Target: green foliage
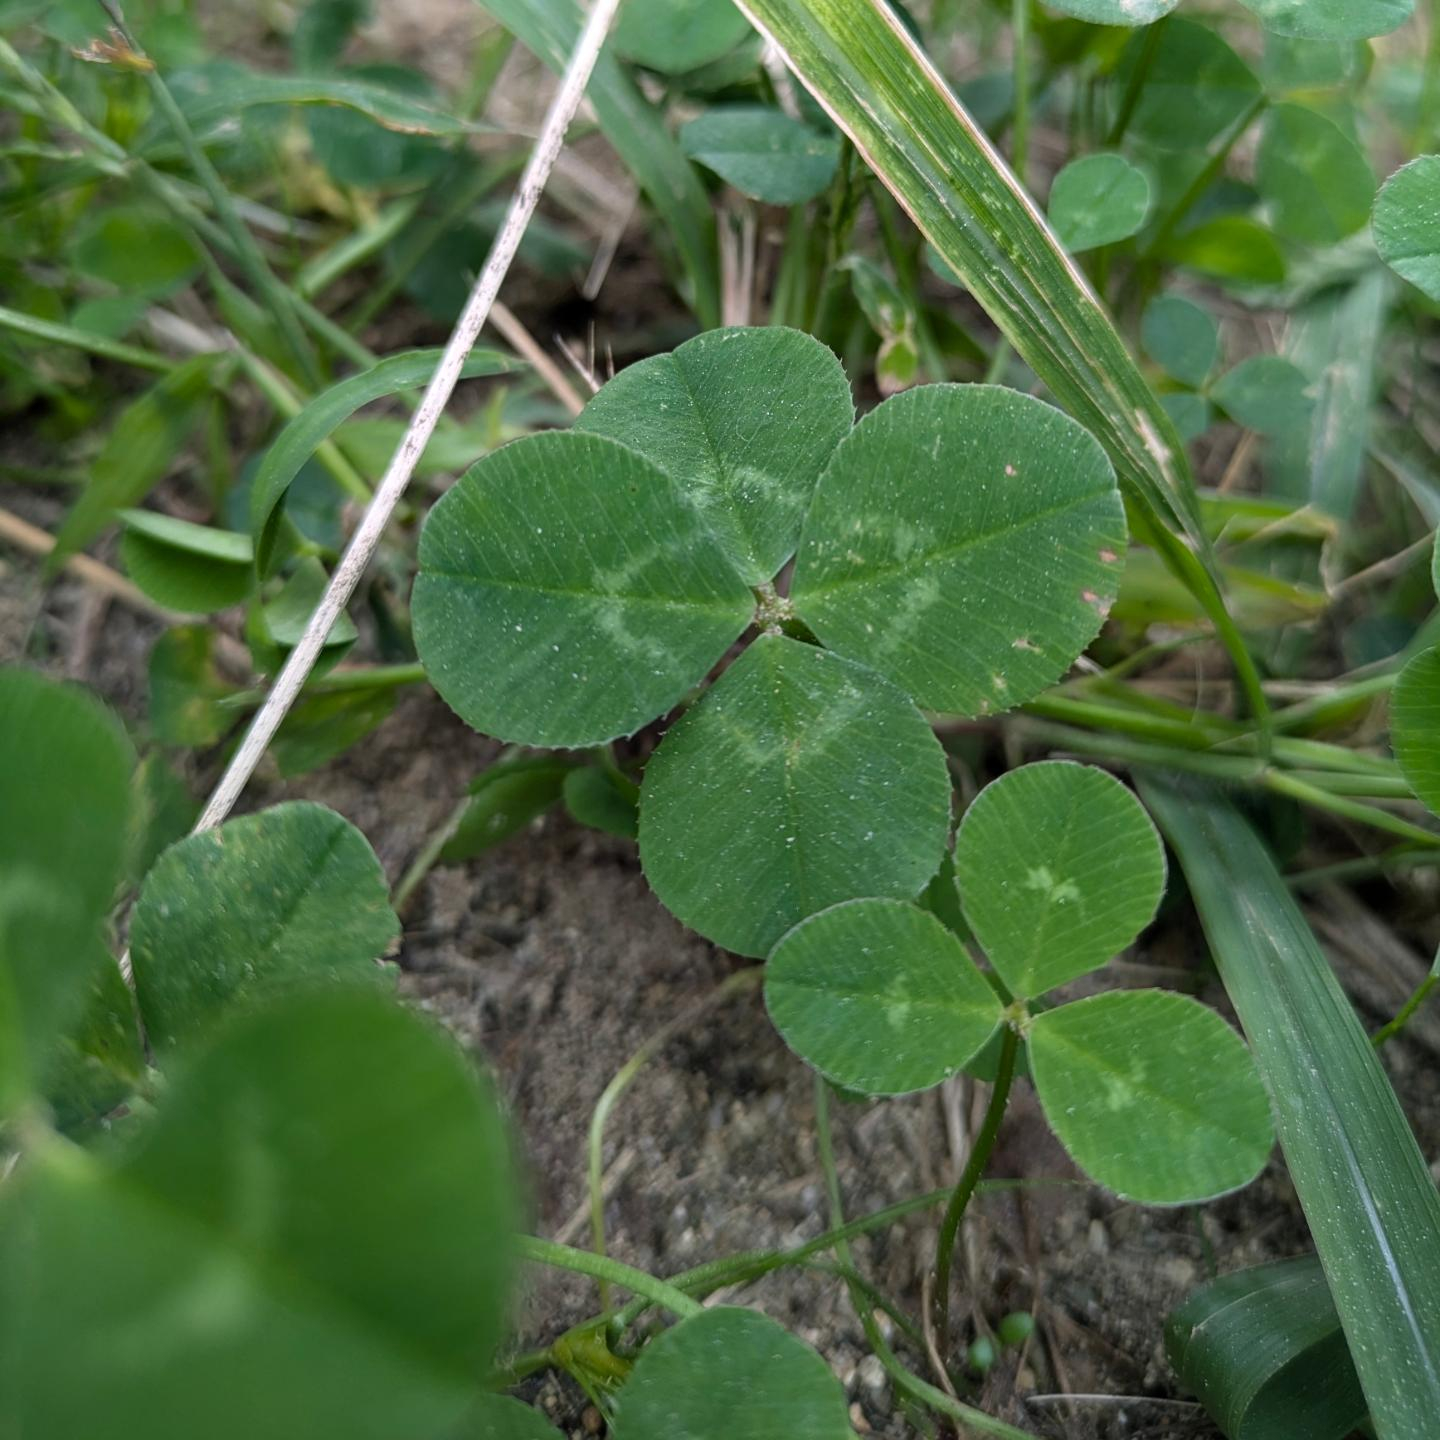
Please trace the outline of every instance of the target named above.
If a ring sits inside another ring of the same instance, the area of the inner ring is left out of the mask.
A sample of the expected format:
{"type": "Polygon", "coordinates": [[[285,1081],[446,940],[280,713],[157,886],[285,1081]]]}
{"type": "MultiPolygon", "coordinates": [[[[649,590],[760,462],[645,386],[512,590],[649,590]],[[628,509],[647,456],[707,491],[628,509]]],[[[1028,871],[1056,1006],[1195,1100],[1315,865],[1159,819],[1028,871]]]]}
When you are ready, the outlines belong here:
{"type": "Polygon", "coordinates": [[[1209,1282],[1189,1297],[1166,1321],[1166,1349],[1172,1364],[1186,1387],[1200,1396],[1207,1410],[1232,1440],[1288,1440],[1299,1433],[1317,1440],[1343,1440],[1365,1419],[1367,1408],[1322,1269],[1312,1256],[1234,1272],[1209,1282]]]}
{"type": "Polygon", "coordinates": [[[476,1440],[556,1440],[560,1433],[542,1419],[536,1410],[518,1401],[499,1395],[489,1395],[482,1398],[473,1411],[470,1423],[456,1434],[456,1440],[465,1440],[470,1435],[476,1440]]]}
{"type": "Polygon", "coordinates": [[[984,1047],[1001,1022],[1001,1002],[968,957],[959,939],[934,916],[900,900],[858,899],[812,915],[786,934],[771,954],[766,968],[765,997],[769,1015],[789,1046],[835,1085],[867,1095],[893,1095],[928,1089],[962,1068],[984,1047]]]}
{"type": "Polygon", "coordinates": [[[903,26],[882,6],[848,4],[848,0],[751,0],[747,10],[773,37],[788,60],[910,215],[945,264],[957,275],[1059,402],[1096,438],[1109,455],[1121,481],[1149,512],[1199,539],[1192,485],[1170,423],[1110,323],[1010,173],[996,164],[994,151],[964,109],[946,91],[935,69],[923,67],[903,26]]]}
{"type": "MultiPolygon", "coordinates": [[[[228,66],[224,86],[203,88],[186,96],[185,116],[197,133],[231,124],[237,112],[268,106],[295,106],[311,108],[322,114],[335,107],[361,117],[366,129],[347,130],[322,124],[322,149],[334,159],[336,139],[348,133],[352,140],[340,142],[348,151],[361,136],[378,128],[392,141],[418,136],[443,136],[492,131],[495,127],[452,117],[403,93],[414,89],[413,82],[396,84],[397,67],[378,67],[371,73],[384,83],[375,83],[364,70],[357,79],[340,76],[293,76],[262,74],[228,66]]],[[[393,151],[388,149],[379,179],[393,179],[393,151]]],[[[368,181],[376,177],[367,167],[363,172],[368,181]]]]}
{"type": "MultiPolygon", "coordinates": [[[[263,578],[275,573],[280,557],[277,546],[282,507],[291,488],[318,448],[340,425],[368,403],[427,384],[434,372],[442,352],[432,350],[396,354],[326,390],[291,420],[270,445],[255,476],[250,493],[250,524],[258,567],[263,578]]],[[[497,351],[472,351],[462,374],[472,377],[505,373],[515,364],[497,351]]]]}
{"type": "Polygon", "coordinates": [[[615,1426],[616,1440],[710,1440],[722,1432],[733,1440],[835,1440],[850,1430],[844,1391],[822,1358],[770,1318],[748,1310],[720,1306],[685,1320],[647,1345],[619,1396],[615,1426]]]}
{"type": "Polygon", "coordinates": [[[1272,225],[1279,236],[1312,244],[1333,244],[1365,226],[1375,194],[1375,178],[1362,151],[1334,122],[1318,112],[1295,105],[1273,105],[1266,114],[1256,161],[1256,180],[1261,196],[1270,205],[1272,225]]]}
{"type": "Polygon", "coordinates": [[[1048,1123],[1084,1172],[1123,1198],[1150,1204],[1181,1204],[1207,1199],[1249,1183],[1263,1167],[1275,1140],[1266,1095],[1240,1037],[1213,1011],[1186,996],[1157,991],[1104,993],[1034,1015],[1027,1038],[1031,1072],[1048,1123]]]}
{"type": "Polygon", "coordinates": [[[950,789],[942,750],[912,701],[873,672],[831,653],[775,634],[758,638],[697,705],[672,727],[647,767],[641,794],[639,847],[647,878],[661,901],[689,926],[736,953],[763,956],[798,920],[859,893],[913,899],[939,866],[949,823],[950,789]]]}
{"type": "Polygon", "coordinates": [[[355,82],[384,97],[385,107],[370,110],[331,103],[314,107],[307,121],[313,154],[331,177],[340,184],[374,188],[417,182],[436,177],[446,166],[446,154],[412,121],[387,113],[397,95],[412,95],[423,103],[433,99],[432,88],[423,76],[405,67],[387,64],[351,68],[343,72],[346,83],[355,82]]]}
{"type": "Polygon", "coordinates": [[[1142,341],[1149,354],[1167,373],[1183,383],[1198,388],[1204,384],[1215,364],[1219,347],[1218,325],[1212,315],[1200,305],[1182,295],[1172,293],[1159,296],[1146,306],[1142,324],[1142,341]]]}
{"type": "Polygon", "coordinates": [[[395,690],[389,686],[348,690],[302,699],[290,712],[271,745],[271,753],[282,776],[288,778],[303,774],[326,764],[356,744],[385,721],[395,707],[395,690]]]}
{"type": "Polygon", "coordinates": [[[196,524],[147,510],[125,509],[117,513],[125,529],[120,551],[127,571],[138,586],[155,602],[177,612],[202,614],[229,607],[246,599],[253,585],[253,546],[248,535],[196,524]]]}
{"type": "Polygon", "coordinates": [[[1249,357],[1217,380],[1210,389],[1210,396],[1238,423],[1263,435],[1280,436],[1305,431],[1314,405],[1307,377],[1297,366],[1280,356],[1258,355],[1249,357]]]}
{"type": "Polygon", "coordinates": [[[103,209],[82,222],[73,237],[73,261],[79,272],[145,300],[162,298],[185,286],[200,270],[201,258],[189,234],[158,209],[146,205],[103,209]]]}
{"type": "Polygon", "coordinates": [[[198,748],[218,743],[238,718],[218,705],[232,690],[215,665],[213,632],[202,626],[181,626],[165,631],[151,650],[148,673],[150,725],[155,738],[163,744],[198,748]]]}
{"type": "Polygon", "coordinates": [[[122,412],[106,442],[92,464],[84,491],[70,510],[57,535],[50,562],[52,569],[68,556],[87,546],[122,510],[139,504],[168,472],[178,454],[203,419],[215,371],[215,357],[201,355],[178,365],[122,412]]]}
{"type": "Polygon", "coordinates": [[[576,428],[619,440],[666,473],[699,510],[747,584],[768,582],[792,555],[819,476],[854,422],[854,407],[845,373],[831,351],[804,333],[780,328],[735,328],[707,332],[669,352],[629,366],[599,391],[576,421],[576,428]]]}
{"type": "Polygon", "coordinates": [[[1048,201],[1049,220],[1067,249],[1077,253],[1121,241],[1139,232],[1145,221],[1151,202],[1150,184],[1145,174],[1117,153],[1095,153],[1073,160],[1060,171],[1053,182],[1048,201]]]}
{"type": "Polygon", "coordinates": [[[302,72],[314,72],[328,68],[336,63],[355,30],[371,16],[371,0],[310,0],[301,13],[291,36],[291,52],[297,69],[302,72]]]}
{"type": "Polygon", "coordinates": [[[378,981],[381,973],[375,963],[396,937],[399,925],[389,906],[384,874],[363,836],[332,810],[297,801],[237,819],[179,842],[159,858],[146,879],[132,917],[131,944],[138,1000],[152,1044],[160,1050],[190,1042],[222,1016],[296,984],[378,981]]]}
{"type": "Polygon", "coordinates": [[[861,255],[850,255],[838,267],[848,273],[855,298],[880,341],[875,360],[875,378],[882,395],[887,396],[915,384],[919,376],[920,360],[916,310],[897,284],[878,266],[861,255]]]}
{"type": "Polygon", "coordinates": [[[1329,41],[1352,40],[1387,34],[1401,26],[1413,12],[1413,0],[1241,0],[1268,29],[1280,34],[1329,41]]]}
{"type": "Polygon", "coordinates": [[[569,770],[563,781],[563,797],[567,811],[577,822],[621,838],[634,839],[638,836],[638,786],[601,766],[586,766],[569,770]]]}
{"type": "Polygon", "coordinates": [[[839,144],[835,137],[822,134],[777,109],[754,106],[727,106],[710,109],[681,128],[680,141],[686,154],[751,198],[769,204],[791,205],[806,202],[825,190],[833,178],[838,164],[839,144]]]}
{"type": "Polygon", "coordinates": [[[516,744],[585,747],[628,734],[675,705],[746,628],[754,601],[700,510],[661,470],[631,449],[602,436],[571,432],[528,436],[478,463],[434,508],[423,532],[413,606],[417,648],[435,687],[468,724],[516,744]]]}
{"type": "Polygon", "coordinates": [[[1415,795],[1433,812],[1440,813],[1440,649],[1431,648],[1416,654],[1404,667],[1395,686],[1391,701],[1391,739],[1396,759],[1415,795]]]}
{"type": "MultiPolygon", "coordinates": [[[[684,267],[682,290],[704,329],[719,325],[719,272],[713,219],[701,179],[666,126],[662,117],[611,55],[601,53],[586,93],[603,133],[665,223],[684,267]]],[[[486,10],[552,70],[563,70],[579,36],[582,12],[575,0],[481,0],[486,10]]],[[[710,4],[729,4],[729,0],[706,0],[710,4]]]]}
{"type": "Polygon", "coordinates": [[[136,1026],[134,1000],[120,972],[98,945],[92,957],[88,993],[76,1011],[67,1031],[61,1035],[45,1069],[43,1094],[58,1130],[74,1131],[97,1121],[122,1104],[143,1085],[147,1061],[136,1026]]]}
{"type": "Polygon", "coordinates": [[[179,1440],[202,1431],[220,1440],[266,1435],[361,1440],[448,1433],[464,1416],[501,1333],[516,1207],[507,1182],[507,1140],[490,1087],[428,1023],[379,996],[341,989],[288,998],[235,1019],[175,1074],[153,1116],[104,1158],[55,1142],[36,1154],[0,1199],[0,1253],[8,1279],[0,1303],[0,1332],[6,1336],[7,1382],[0,1417],[27,1435],[107,1433],[179,1440]]]}
{"type": "Polygon", "coordinates": [[[1129,790],[1103,771],[1062,761],[1025,765],[987,786],[967,810],[956,839],[955,868],[965,915],[994,968],[1015,996],[1030,999],[1104,965],[1137,936],[1153,917],[1165,885],[1164,849],[1145,811],[1129,790]]]}
{"type": "Polygon", "coordinates": [[[663,74],[674,75],[693,70],[721,58],[749,32],[748,21],[731,0],[630,0],[622,8],[610,41],[617,54],[663,74]]]}
{"type": "Polygon", "coordinates": [[[1388,266],[1436,302],[1440,304],[1440,227],[1435,198],[1440,191],[1440,155],[1421,155],[1387,178],[1375,201],[1373,223],[1376,246],[1388,266]]]}
{"type": "Polygon", "coordinates": [[[1269,1093],[1281,1145],[1381,1440],[1421,1440],[1440,1407],[1440,1274],[1433,1261],[1440,1238],[1440,1195],[1360,1021],[1261,841],[1229,801],[1217,795],[1146,780],[1141,792],[1173,847],[1189,882],[1211,950],[1269,1093]]]}
{"type": "MultiPolygon", "coordinates": [[[[550,1365],[568,1373],[620,1440],[836,1440],[851,1427],[824,1362],[758,1314],[702,1307],[716,1289],[795,1263],[843,1277],[909,1426],[1019,1435],[953,1398],[963,1356],[982,1374],[1044,1320],[989,1297],[997,1342],[948,1334],[952,1244],[991,1161],[1014,1077],[1029,1078],[1061,1144],[1090,1179],[1140,1203],[1189,1204],[1246,1183],[1268,1155],[1271,1109],[1330,1284],[1310,1265],[1227,1278],[1197,1295],[1170,1327],[1177,1366],[1234,1440],[1339,1432],[1370,1409],[1376,1440],[1427,1440],[1440,1403],[1439,1201],[1373,1052],[1262,847],[1226,802],[1155,775],[1196,770],[1266,802],[1298,870],[1306,810],[1405,842],[1336,858],[1337,825],[1294,889],[1430,863],[1440,805],[1439,682],[1418,534],[1439,516],[1425,375],[1440,287],[1433,154],[1404,164],[1376,198],[1372,162],[1432,148],[1437,92],[1419,31],[1365,44],[1410,17],[1410,0],[1256,0],[1222,14],[1162,0],[1065,0],[1015,10],[809,0],[625,0],[582,111],[624,170],[572,165],[521,245],[515,303],[542,346],[573,338],[598,300],[590,374],[622,367],[561,434],[573,397],[551,374],[481,351],[465,373],[497,383],[440,430],[320,662],[268,748],[282,778],[325,765],[372,731],[425,675],[469,723],[513,744],[413,853],[395,895],[359,832],[317,805],[281,805],[185,840],[199,806],[168,747],[217,748],[244,722],[303,632],[362,505],[406,430],[405,405],[357,413],[429,382],[439,350],[372,356],[365,343],[407,344],[417,310],[450,322],[498,226],[521,153],[491,122],[494,85],[567,60],[585,12],[580,0],[492,0],[464,83],[432,81],[376,52],[369,0],[279,6],[295,74],[270,75],[207,52],[189,0],[130,0],[134,45],[84,0],[1,0],[0,411],[23,426],[2,478],[64,495],[16,504],[27,520],[67,509],[49,575],[94,541],[167,613],[242,607],[252,675],[222,624],[168,629],[153,647],[138,769],[115,722],[73,690],[0,670],[0,802],[10,846],[0,865],[0,1435],[556,1438],[543,1416],[487,1390],[550,1365]],[[761,958],[768,1013],[817,1078],[818,1154],[840,1226],[826,1084],[856,1104],[967,1074],[991,1093],[939,1230],[933,1326],[884,1293],[845,1242],[934,1200],[923,1196],[790,1250],[722,1259],[661,1282],[604,1254],[605,1119],[634,1074],[714,1001],[761,983],[756,965],[656,1028],[605,1089],[591,1127],[593,1253],[525,1237],[520,1252],[636,1295],[518,1358],[504,1341],[516,1204],[491,1085],[396,999],[384,957],[429,866],[471,862],[561,803],[575,820],[631,842],[659,898],[706,938],[761,958]],[[1255,1059],[1221,1016],[1178,994],[1114,990],[1096,973],[1156,914],[1166,863],[1148,814],[1117,779],[1044,754],[1095,755],[1145,787],[1178,852],[1255,1059]],[[1220,637],[1242,682],[1231,688],[1191,644],[1220,637]],[[941,77],[960,28],[972,74],[953,94],[941,77]],[[683,302],[614,303],[666,274],[683,302]],[[1053,172],[1048,224],[1024,187],[1053,172]],[[1378,741],[1376,709],[1389,692],[1393,758],[1378,741]],[[722,312],[778,322],[717,330],[722,312]],[[136,992],[112,960],[129,939],[136,992]],[[943,1390],[904,1368],[929,1359],[943,1390]]],[[[45,666],[87,660],[89,621],[65,593],[17,632],[45,666]]],[[[1426,997],[1432,975],[1373,1041],[1390,1042],[1426,997]]],[[[102,570],[69,569],[133,602],[102,570]]]]}
{"type": "Polygon", "coordinates": [[[7,761],[0,773],[0,939],[0,1118],[16,1108],[49,1068],[58,1038],[82,1007],[97,964],[105,960],[97,937],[124,863],[133,755],[117,723],[99,704],[78,689],[49,682],[25,669],[0,667],[0,753],[7,761]]]}
{"type": "Polygon", "coordinates": [[[1163,258],[1176,265],[1222,281],[1246,285],[1274,285],[1283,281],[1287,273],[1286,257],[1271,233],[1253,220],[1243,215],[1222,215],[1198,225],[1167,241],[1161,251],[1163,258]]]}
{"type": "Polygon", "coordinates": [[[1131,27],[1148,25],[1164,17],[1176,8],[1180,0],[1045,0],[1048,7],[1092,24],[1131,27]]]}
{"type": "MultiPolygon", "coordinates": [[[[324,567],[314,557],[307,557],[298,564],[273,598],[251,609],[247,623],[247,637],[257,669],[265,673],[275,673],[280,669],[289,650],[298,644],[328,582],[324,567]]],[[[319,668],[328,668],[339,661],[359,637],[354,624],[342,611],[327,636],[319,668]]]]}
{"type": "Polygon", "coordinates": [[[1111,467],[1095,439],[1061,413],[1031,398],[993,386],[927,386],[892,398],[866,416],[837,451],[817,490],[800,543],[793,590],[796,611],[826,645],[873,666],[930,709],[971,716],[1004,711],[1029,699],[1057,678],[1099,629],[1117,588],[1125,542],[1124,518],[1111,467]]]}
{"type": "Polygon", "coordinates": [[[475,857],[525,828],[557,803],[573,767],[562,762],[545,758],[530,758],[497,763],[483,772],[470,786],[470,798],[454,831],[440,852],[441,861],[456,862],[475,857]]]}
{"type": "Polygon", "coordinates": [[[1261,88],[1257,77],[1215,31],[1194,20],[1169,19],[1157,33],[1159,39],[1143,33],[1132,37],[1121,57],[1115,79],[1117,96],[1138,82],[1137,69],[1146,66],[1130,125],[1131,134],[1166,151],[1185,151],[1205,144],[1239,119],[1260,98],[1261,88]]]}

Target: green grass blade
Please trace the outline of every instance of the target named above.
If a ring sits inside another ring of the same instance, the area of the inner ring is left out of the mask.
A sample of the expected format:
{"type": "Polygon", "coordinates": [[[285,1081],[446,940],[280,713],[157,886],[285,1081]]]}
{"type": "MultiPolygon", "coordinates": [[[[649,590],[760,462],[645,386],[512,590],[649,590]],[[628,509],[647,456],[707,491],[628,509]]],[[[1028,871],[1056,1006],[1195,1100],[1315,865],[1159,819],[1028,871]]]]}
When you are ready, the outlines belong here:
{"type": "Polygon", "coordinates": [[[737,0],[757,26],[774,39],[794,69],[1021,355],[1062,404],[1103,442],[1122,481],[1159,517],[1184,532],[1203,554],[1206,549],[1189,471],[1179,439],[1091,289],[1011,170],[884,0],[737,0]]]}
{"type": "Polygon", "coordinates": [[[1237,810],[1220,794],[1153,778],[1141,782],[1142,795],[1173,847],[1188,879],[1214,958],[1249,1040],[1274,1108],[1277,1129],[1299,1199],[1305,1212],[1380,1440],[1425,1440],[1433,1435],[1440,1399],[1440,1195],[1366,1034],[1263,844],[1237,810]]]}
{"type": "MultiPolygon", "coordinates": [[[[586,93],[604,134],[668,226],[684,266],[692,292],[688,297],[704,329],[720,324],[718,255],[713,217],[703,183],[660,117],[607,50],[598,61],[586,93]]],[[[575,0],[479,0],[484,9],[552,69],[560,70],[573,49],[582,23],[575,0]]]]}
{"type": "Polygon", "coordinates": [[[1174,1369],[1226,1434],[1250,1440],[1290,1440],[1301,1434],[1308,1440],[1343,1440],[1365,1419],[1367,1408],[1319,1262],[1308,1256],[1226,1274],[1195,1291],[1166,1321],[1166,1349],[1174,1369]]]}

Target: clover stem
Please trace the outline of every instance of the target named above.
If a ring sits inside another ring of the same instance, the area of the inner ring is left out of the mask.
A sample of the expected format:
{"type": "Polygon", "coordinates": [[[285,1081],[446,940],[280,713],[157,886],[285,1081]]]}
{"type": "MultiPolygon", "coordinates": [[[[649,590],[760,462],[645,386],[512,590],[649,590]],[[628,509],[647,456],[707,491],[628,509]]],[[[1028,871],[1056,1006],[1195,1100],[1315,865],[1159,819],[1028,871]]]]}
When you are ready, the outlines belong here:
{"type": "MultiPolygon", "coordinates": [[[[845,1276],[850,1299],[870,1346],[897,1391],[956,1422],[963,1432],[965,1427],[1008,1440],[1035,1440],[1031,1432],[1023,1431],[970,1406],[922,1380],[903,1365],[887,1343],[864,1293],[849,1277],[854,1274],[830,1129],[828,1083],[817,1073],[815,1086],[816,1122],[819,1156],[825,1181],[834,1242],[832,1247],[845,1276]]],[[[1014,1042],[1017,1032],[1007,1027],[1006,1038],[1014,1042]]],[[[1012,1047],[1008,1061],[1013,1073],[1014,1053],[1012,1047]]],[[[997,1075],[997,1093],[1002,1082],[997,1075]]],[[[1008,1074],[1003,1084],[1008,1091],[1008,1074]]]]}
{"type": "Polygon", "coordinates": [[[941,1223],[936,1252],[936,1313],[939,1350],[942,1356],[948,1351],[950,1283],[954,1249],[961,1221],[991,1156],[1008,1101],[1018,1053],[1019,1033],[1014,1024],[1006,1024],[992,1093],[981,1129],[973,1144],[963,1172],[952,1194],[941,1223]]]}

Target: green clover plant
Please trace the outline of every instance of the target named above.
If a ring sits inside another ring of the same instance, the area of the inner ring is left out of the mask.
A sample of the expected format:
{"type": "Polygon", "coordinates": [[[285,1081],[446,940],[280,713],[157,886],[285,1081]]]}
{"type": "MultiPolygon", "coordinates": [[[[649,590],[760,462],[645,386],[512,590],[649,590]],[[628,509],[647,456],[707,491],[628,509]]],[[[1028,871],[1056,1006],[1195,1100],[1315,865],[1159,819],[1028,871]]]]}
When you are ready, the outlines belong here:
{"type": "Polygon", "coordinates": [[[999,387],[934,385],[892,396],[852,428],[849,388],[833,355],[797,331],[715,331],[624,372],[596,395],[571,432],[522,439],[478,463],[434,509],[422,537],[413,608],[418,651],[436,688],[469,724],[513,743],[567,747],[602,745],[683,706],[646,766],[639,798],[639,855],[654,893],[687,925],[736,953],[768,957],[765,1000],[781,1036],[825,1077],[852,1093],[893,1095],[934,1086],[1002,1038],[995,1093],[1002,1109],[1022,1042],[1049,1124],[1084,1172],[1122,1196],[1170,1205],[1216,1196],[1252,1180],[1274,1143],[1267,1100],[1240,1036],[1198,1001],[1165,992],[1110,992],[1040,1009],[1054,990],[1102,967],[1151,920],[1165,883],[1164,849],[1138,800],[1104,772],[1065,763],[1031,764],[990,785],[965,814],[952,861],[964,920],[993,968],[982,974],[957,933],[915,902],[947,860],[952,793],[943,754],[923,711],[982,716],[1025,702],[1055,680],[1097,632],[1115,592],[1126,535],[1111,464],[1086,430],[1041,402],[999,387]]]}
{"type": "Polygon", "coordinates": [[[1164,849],[1143,807],[1125,787],[1101,770],[1052,760],[1023,766],[989,785],[969,808],[958,831],[953,864],[964,920],[993,968],[978,970],[963,937],[917,905],[890,899],[857,899],[831,907],[797,925],[777,944],[766,969],[765,994],[770,1016],[789,1045],[828,1079],[850,1091],[887,1096],[928,1088],[972,1063],[1002,1029],[1024,1041],[1030,1074],[1052,1130],[1084,1172],[1120,1196],[1151,1204],[1177,1204],[1209,1198],[1248,1183],[1263,1165],[1273,1142],[1267,1101],[1241,1038],[1213,1011],[1186,996],[1158,991],[1108,991],[1059,1004],[1051,992],[1107,965],[1151,920],[1165,885],[1164,849]]]}
{"type": "Polygon", "coordinates": [[[951,798],[944,756],[921,710],[989,715],[1026,701],[1056,679],[1097,632],[1117,588],[1125,541],[1124,515],[1110,464],[1090,434],[1047,404],[992,386],[932,386],[892,397],[855,426],[849,388],[835,356],[810,337],[784,329],[714,331],[623,372],[594,398],[572,431],[523,438],[478,463],[434,509],[422,536],[413,605],[417,651],[439,693],[475,728],[516,744],[584,748],[629,735],[680,705],[727,658],[720,676],[671,728],[647,767],[639,798],[641,862],[659,899],[688,925],[735,952],[763,957],[795,923],[831,905],[863,895],[913,900],[938,870],[947,843],[951,798]],[[776,585],[794,558],[787,595],[776,585]]]}

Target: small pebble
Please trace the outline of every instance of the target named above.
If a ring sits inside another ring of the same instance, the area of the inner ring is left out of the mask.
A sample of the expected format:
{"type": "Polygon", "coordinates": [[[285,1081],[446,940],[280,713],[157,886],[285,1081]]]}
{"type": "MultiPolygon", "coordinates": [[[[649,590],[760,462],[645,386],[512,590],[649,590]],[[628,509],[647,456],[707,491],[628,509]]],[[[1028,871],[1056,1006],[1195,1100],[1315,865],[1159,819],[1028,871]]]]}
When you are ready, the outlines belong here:
{"type": "Polygon", "coordinates": [[[883,1364],[874,1354],[865,1356],[858,1367],[858,1377],[862,1388],[873,1393],[878,1393],[887,1387],[888,1379],[883,1364]]]}

